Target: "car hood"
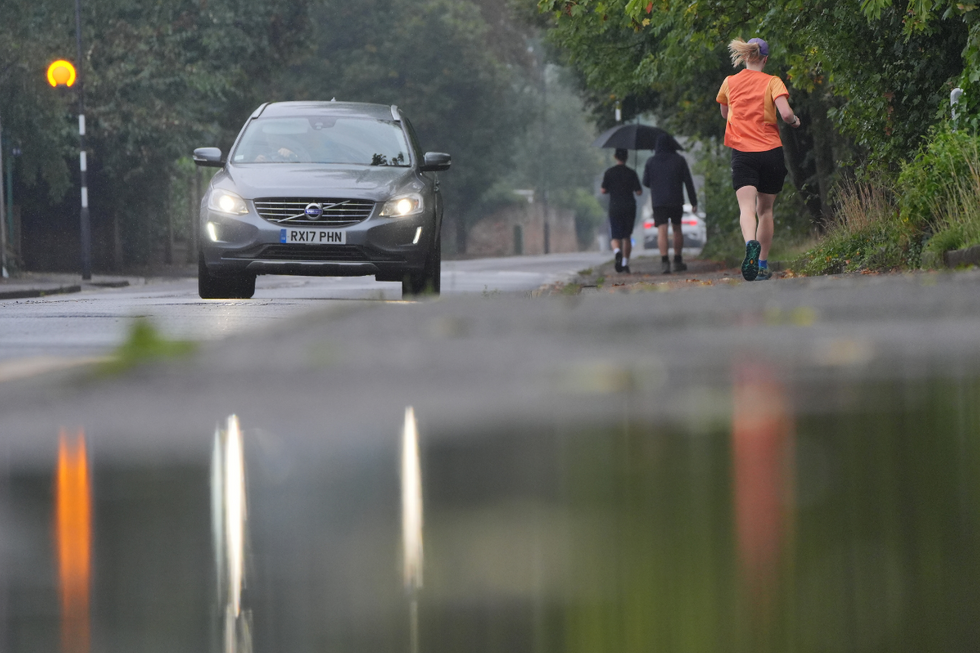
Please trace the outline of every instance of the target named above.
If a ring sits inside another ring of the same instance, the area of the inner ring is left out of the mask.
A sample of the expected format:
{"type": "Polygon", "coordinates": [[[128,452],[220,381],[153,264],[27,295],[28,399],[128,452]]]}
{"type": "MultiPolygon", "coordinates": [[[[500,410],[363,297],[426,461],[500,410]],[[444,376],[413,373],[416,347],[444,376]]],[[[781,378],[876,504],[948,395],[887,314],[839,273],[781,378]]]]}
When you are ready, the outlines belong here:
{"type": "Polygon", "coordinates": [[[390,198],[414,180],[417,184],[416,191],[423,187],[412,168],[294,164],[246,164],[242,165],[230,165],[215,176],[212,183],[215,187],[234,191],[246,199],[269,197],[322,197],[326,196],[345,197],[383,201],[390,198]]]}

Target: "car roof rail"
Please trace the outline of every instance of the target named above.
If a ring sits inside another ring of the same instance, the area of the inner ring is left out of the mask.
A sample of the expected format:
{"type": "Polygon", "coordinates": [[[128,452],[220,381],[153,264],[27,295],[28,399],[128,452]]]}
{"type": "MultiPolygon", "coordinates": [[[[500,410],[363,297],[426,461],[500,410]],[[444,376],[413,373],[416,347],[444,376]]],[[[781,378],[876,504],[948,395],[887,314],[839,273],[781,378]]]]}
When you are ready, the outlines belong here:
{"type": "Polygon", "coordinates": [[[264,110],[270,103],[266,102],[259,106],[252,114],[251,118],[256,118],[260,116],[264,110]]]}
{"type": "Polygon", "coordinates": [[[399,121],[401,119],[399,110],[397,106],[395,105],[391,105],[391,112],[392,116],[395,121],[399,121]]]}

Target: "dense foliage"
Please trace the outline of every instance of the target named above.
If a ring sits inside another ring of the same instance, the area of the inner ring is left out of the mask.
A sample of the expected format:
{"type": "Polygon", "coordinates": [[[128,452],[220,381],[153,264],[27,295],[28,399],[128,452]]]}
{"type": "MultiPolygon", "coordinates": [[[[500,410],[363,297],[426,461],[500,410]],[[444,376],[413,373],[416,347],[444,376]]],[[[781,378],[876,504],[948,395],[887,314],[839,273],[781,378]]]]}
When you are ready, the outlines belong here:
{"type": "MultiPolygon", "coordinates": [[[[124,0],[82,2],[82,11],[90,199],[97,269],[144,264],[158,257],[169,231],[186,236],[189,225],[173,223],[174,214],[186,221],[192,212],[195,174],[186,157],[195,146],[214,145],[227,149],[247,116],[263,101],[302,99],[365,101],[398,104],[411,117],[426,149],[452,153],[454,169],[443,177],[448,232],[455,232],[455,249],[465,249],[466,231],[488,206],[481,199],[503,188],[547,188],[539,169],[559,180],[552,188],[589,187],[598,162],[580,150],[593,138],[578,102],[566,113],[567,97],[543,83],[546,57],[532,46],[537,27],[517,16],[511,0],[160,0],[149,4],[124,0]],[[564,129],[581,141],[577,147],[536,150],[533,165],[525,163],[528,136],[540,133],[549,108],[566,121],[564,129]]],[[[13,144],[23,152],[15,167],[15,195],[26,237],[36,250],[51,250],[43,263],[73,269],[78,226],[76,90],[52,89],[44,82],[44,68],[55,58],[75,59],[75,24],[71,2],[0,0],[0,110],[8,152],[13,144]]],[[[583,204],[573,189],[568,204],[583,204]]]]}

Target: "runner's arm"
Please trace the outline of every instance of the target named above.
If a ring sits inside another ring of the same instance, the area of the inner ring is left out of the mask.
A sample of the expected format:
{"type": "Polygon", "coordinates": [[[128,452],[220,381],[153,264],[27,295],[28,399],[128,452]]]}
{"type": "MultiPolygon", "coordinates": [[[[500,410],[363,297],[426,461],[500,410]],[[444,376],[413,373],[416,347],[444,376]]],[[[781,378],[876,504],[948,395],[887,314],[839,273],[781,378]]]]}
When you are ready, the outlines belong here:
{"type": "Polygon", "coordinates": [[[785,123],[792,127],[797,128],[799,127],[801,123],[799,118],[791,108],[786,95],[775,98],[775,105],[785,123]]]}

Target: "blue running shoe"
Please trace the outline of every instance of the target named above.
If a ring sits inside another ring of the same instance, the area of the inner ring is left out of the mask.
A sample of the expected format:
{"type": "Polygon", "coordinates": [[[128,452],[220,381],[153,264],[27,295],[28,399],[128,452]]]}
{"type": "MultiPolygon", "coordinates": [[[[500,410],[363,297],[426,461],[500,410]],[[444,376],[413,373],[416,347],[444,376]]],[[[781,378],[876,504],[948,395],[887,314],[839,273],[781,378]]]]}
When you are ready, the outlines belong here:
{"type": "Polygon", "coordinates": [[[759,256],[761,252],[761,244],[756,240],[751,240],[746,243],[746,254],[741,266],[743,278],[748,281],[752,281],[756,279],[759,274],[759,256]]]}
{"type": "Polygon", "coordinates": [[[758,273],[756,280],[768,280],[772,278],[772,272],[770,268],[766,267],[767,268],[759,268],[758,273]]]}

